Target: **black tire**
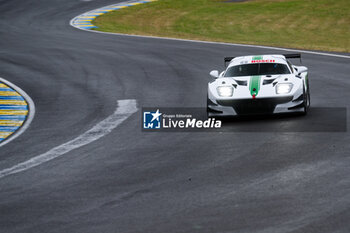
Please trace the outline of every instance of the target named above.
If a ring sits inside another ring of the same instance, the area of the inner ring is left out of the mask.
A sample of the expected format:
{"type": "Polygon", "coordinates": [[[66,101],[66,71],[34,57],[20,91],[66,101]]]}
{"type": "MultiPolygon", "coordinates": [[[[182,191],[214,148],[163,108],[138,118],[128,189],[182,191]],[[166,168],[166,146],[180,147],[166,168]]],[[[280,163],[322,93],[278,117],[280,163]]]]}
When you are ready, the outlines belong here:
{"type": "Polygon", "coordinates": [[[310,96],[308,90],[306,93],[305,88],[305,86],[303,86],[303,110],[302,115],[307,115],[307,114],[309,107],[309,102],[310,96]]]}
{"type": "Polygon", "coordinates": [[[308,105],[307,108],[308,106],[308,110],[311,104],[310,90],[309,81],[307,78],[307,84],[306,82],[307,86],[307,96],[308,105]]]}

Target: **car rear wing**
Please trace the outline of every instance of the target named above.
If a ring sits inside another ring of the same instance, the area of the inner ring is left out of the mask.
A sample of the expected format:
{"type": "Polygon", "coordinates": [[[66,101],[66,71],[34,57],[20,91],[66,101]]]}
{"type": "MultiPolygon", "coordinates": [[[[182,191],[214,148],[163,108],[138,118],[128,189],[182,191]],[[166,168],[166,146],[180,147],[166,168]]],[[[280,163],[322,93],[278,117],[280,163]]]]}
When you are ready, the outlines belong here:
{"type": "Polygon", "coordinates": [[[299,58],[300,59],[300,63],[302,63],[301,56],[301,54],[299,53],[295,53],[297,54],[283,54],[283,56],[287,59],[293,59],[296,58],[294,59],[299,58]]]}
{"type": "Polygon", "coordinates": [[[233,59],[236,57],[225,57],[224,59],[224,63],[225,69],[227,67],[227,63],[228,63],[233,59]]]}
{"type": "MultiPolygon", "coordinates": [[[[300,53],[296,53],[294,54],[281,54],[287,59],[294,59],[298,58],[300,59],[300,63],[302,63],[301,56],[301,54],[300,53]]],[[[227,67],[227,63],[228,63],[233,59],[236,57],[224,57],[224,64],[225,68],[227,67]]]]}

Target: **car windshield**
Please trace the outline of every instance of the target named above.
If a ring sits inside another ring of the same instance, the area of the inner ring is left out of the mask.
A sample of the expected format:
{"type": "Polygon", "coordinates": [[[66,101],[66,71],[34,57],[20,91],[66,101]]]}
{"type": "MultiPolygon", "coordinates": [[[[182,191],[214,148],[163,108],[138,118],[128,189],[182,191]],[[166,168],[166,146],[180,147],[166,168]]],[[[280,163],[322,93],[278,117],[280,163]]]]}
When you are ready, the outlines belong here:
{"type": "Polygon", "coordinates": [[[290,72],[287,66],[288,65],[277,63],[259,63],[257,64],[246,64],[229,67],[225,73],[225,77],[249,76],[262,75],[267,75],[286,74],[290,74],[290,72]]]}

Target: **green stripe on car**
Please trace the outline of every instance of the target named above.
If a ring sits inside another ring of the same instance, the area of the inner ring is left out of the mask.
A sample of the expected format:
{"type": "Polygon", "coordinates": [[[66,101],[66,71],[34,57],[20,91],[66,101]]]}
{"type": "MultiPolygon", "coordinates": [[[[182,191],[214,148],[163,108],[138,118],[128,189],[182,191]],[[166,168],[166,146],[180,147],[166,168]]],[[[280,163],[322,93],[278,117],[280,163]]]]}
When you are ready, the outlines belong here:
{"type": "Polygon", "coordinates": [[[250,82],[249,87],[251,96],[252,95],[257,96],[260,88],[260,84],[261,76],[251,76],[250,78],[250,82]]]}

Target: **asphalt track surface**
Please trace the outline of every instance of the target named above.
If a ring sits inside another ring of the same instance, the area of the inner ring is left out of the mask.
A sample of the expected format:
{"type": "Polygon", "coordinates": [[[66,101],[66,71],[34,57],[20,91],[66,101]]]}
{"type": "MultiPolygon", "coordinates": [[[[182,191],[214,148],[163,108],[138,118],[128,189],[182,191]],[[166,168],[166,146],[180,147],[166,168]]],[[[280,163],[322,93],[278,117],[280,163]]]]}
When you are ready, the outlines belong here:
{"type": "MultiPolygon", "coordinates": [[[[199,133],[147,133],[140,131],[141,112],[130,117],[105,137],[32,169],[0,179],[0,232],[230,232],[350,232],[350,158],[349,132],[273,132],[261,132],[199,133]]],[[[32,0],[0,0],[0,76],[21,87],[36,103],[36,115],[28,130],[10,143],[0,148],[0,170],[5,169],[36,156],[77,137],[114,112],[119,99],[136,99],[139,107],[145,106],[204,107],[206,102],[206,85],[209,80],[208,73],[211,69],[222,69],[222,58],[227,55],[262,54],[279,52],[274,50],[120,36],[99,34],[77,30],[69,25],[69,20],[82,13],[118,1],[32,0]]],[[[350,94],[349,59],[303,54],[304,62],[310,69],[310,84],[312,88],[312,105],[318,107],[349,107],[350,94]]]]}

